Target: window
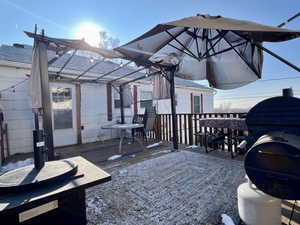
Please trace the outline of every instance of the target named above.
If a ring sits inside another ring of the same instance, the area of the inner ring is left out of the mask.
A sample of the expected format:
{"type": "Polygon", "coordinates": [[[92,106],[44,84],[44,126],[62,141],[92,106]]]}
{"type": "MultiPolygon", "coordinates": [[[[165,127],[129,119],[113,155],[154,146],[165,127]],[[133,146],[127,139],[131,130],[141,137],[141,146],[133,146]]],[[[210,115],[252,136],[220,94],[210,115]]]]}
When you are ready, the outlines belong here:
{"type": "Polygon", "coordinates": [[[73,128],[72,107],[72,92],[71,88],[54,87],[51,89],[52,93],[52,105],[54,125],[54,129],[68,129],[73,128]]]}
{"type": "Polygon", "coordinates": [[[141,108],[145,108],[153,106],[152,93],[151,91],[141,91],[140,94],[140,106],[141,108]]]}
{"type": "MultiPolygon", "coordinates": [[[[114,107],[116,108],[120,108],[121,106],[120,95],[118,91],[114,89],[114,107]]],[[[124,108],[130,108],[130,106],[124,106],[124,108]]]]}
{"type": "Polygon", "coordinates": [[[201,108],[200,96],[194,96],[194,113],[200,113],[201,112],[200,108],[201,108]]]}

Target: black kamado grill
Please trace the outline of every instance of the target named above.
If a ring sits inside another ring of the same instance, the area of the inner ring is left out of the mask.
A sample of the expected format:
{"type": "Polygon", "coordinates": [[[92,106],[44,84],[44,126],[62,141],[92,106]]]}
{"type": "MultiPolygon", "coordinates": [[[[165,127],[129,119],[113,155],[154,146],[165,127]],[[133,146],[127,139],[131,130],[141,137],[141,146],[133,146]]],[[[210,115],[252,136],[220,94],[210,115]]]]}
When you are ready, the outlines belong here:
{"type": "Polygon", "coordinates": [[[276,97],[265,100],[259,103],[252,108],[247,115],[246,120],[249,133],[248,141],[247,145],[252,146],[247,153],[245,157],[245,169],[248,177],[260,190],[272,196],[282,199],[296,200],[300,199],[300,99],[288,96],[276,97]]]}

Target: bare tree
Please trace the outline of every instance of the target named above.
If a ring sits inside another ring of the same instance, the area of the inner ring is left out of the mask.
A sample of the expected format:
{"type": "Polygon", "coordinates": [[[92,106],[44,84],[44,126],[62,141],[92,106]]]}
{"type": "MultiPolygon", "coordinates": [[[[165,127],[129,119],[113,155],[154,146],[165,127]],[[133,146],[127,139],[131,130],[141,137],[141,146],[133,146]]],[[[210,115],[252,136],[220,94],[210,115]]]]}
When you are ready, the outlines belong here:
{"type": "Polygon", "coordinates": [[[112,49],[119,46],[120,42],[121,41],[117,38],[114,38],[108,35],[106,31],[100,31],[99,33],[100,37],[100,41],[99,46],[100,48],[111,49],[112,49]]]}

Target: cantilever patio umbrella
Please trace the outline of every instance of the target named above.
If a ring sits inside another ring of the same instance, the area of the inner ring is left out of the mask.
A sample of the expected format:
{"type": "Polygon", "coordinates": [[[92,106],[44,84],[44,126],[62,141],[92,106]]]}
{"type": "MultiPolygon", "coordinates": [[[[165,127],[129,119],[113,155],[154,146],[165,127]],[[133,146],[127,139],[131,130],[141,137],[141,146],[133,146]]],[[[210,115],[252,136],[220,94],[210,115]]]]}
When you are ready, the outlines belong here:
{"type": "Polygon", "coordinates": [[[263,42],[278,42],[285,41],[296,38],[300,36],[300,31],[289,30],[276,27],[268,26],[246,21],[226,18],[219,16],[199,15],[190,17],[166,23],[159,24],[149,31],[132,41],[115,49],[117,51],[123,54],[126,59],[133,61],[138,65],[149,66],[160,68],[171,72],[168,76],[171,86],[170,90],[172,107],[173,139],[174,143],[174,148],[178,149],[177,138],[177,131],[176,110],[174,102],[174,76],[178,76],[185,79],[198,80],[202,80],[207,79],[211,87],[219,89],[230,89],[237,88],[260,79],[262,75],[263,56],[262,52],[265,51],[300,72],[299,68],[271,51],[263,47],[263,42]]]}
{"type": "Polygon", "coordinates": [[[219,89],[230,89],[242,86],[261,78],[263,59],[262,51],[265,49],[262,45],[263,42],[276,42],[289,40],[300,36],[300,32],[281,28],[262,25],[256,23],[226,18],[220,16],[199,15],[190,17],[163,24],[159,24],[152,29],[136,39],[116,49],[129,59],[141,65],[151,65],[156,64],[168,66],[177,65],[176,76],[193,80],[202,80],[207,79],[212,87],[219,89]]]}

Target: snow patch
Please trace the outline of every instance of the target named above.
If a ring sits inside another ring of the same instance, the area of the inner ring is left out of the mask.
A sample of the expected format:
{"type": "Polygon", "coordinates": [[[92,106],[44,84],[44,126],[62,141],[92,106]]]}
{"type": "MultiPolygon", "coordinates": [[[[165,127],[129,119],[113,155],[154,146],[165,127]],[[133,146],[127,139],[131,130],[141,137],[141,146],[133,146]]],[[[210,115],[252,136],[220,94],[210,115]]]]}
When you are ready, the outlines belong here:
{"type": "Polygon", "coordinates": [[[163,151],[154,152],[150,155],[154,155],[164,153],[169,153],[173,151],[170,150],[161,150],[163,151]]]}
{"type": "Polygon", "coordinates": [[[184,148],[187,149],[194,149],[200,147],[196,145],[191,145],[184,148]]]}
{"type": "Polygon", "coordinates": [[[221,215],[222,219],[222,223],[225,225],[235,225],[233,221],[230,216],[226,215],[227,214],[223,214],[221,215]]]}
{"type": "Polygon", "coordinates": [[[114,155],[108,158],[108,160],[111,160],[109,161],[114,160],[121,158],[123,156],[121,155],[114,155]]]}
{"type": "Polygon", "coordinates": [[[119,169],[119,174],[122,175],[127,173],[129,172],[125,169],[121,169],[120,171],[119,169]]]}
{"type": "Polygon", "coordinates": [[[2,167],[0,170],[1,172],[5,172],[16,169],[22,167],[27,166],[31,164],[33,164],[33,158],[29,158],[27,159],[15,162],[8,163],[7,165],[3,166],[2,167]]]}
{"type": "Polygon", "coordinates": [[[146,148],[148,149],[160,146],[162,143],[162,141],[152,144],[148,145],[146,148]]]}

